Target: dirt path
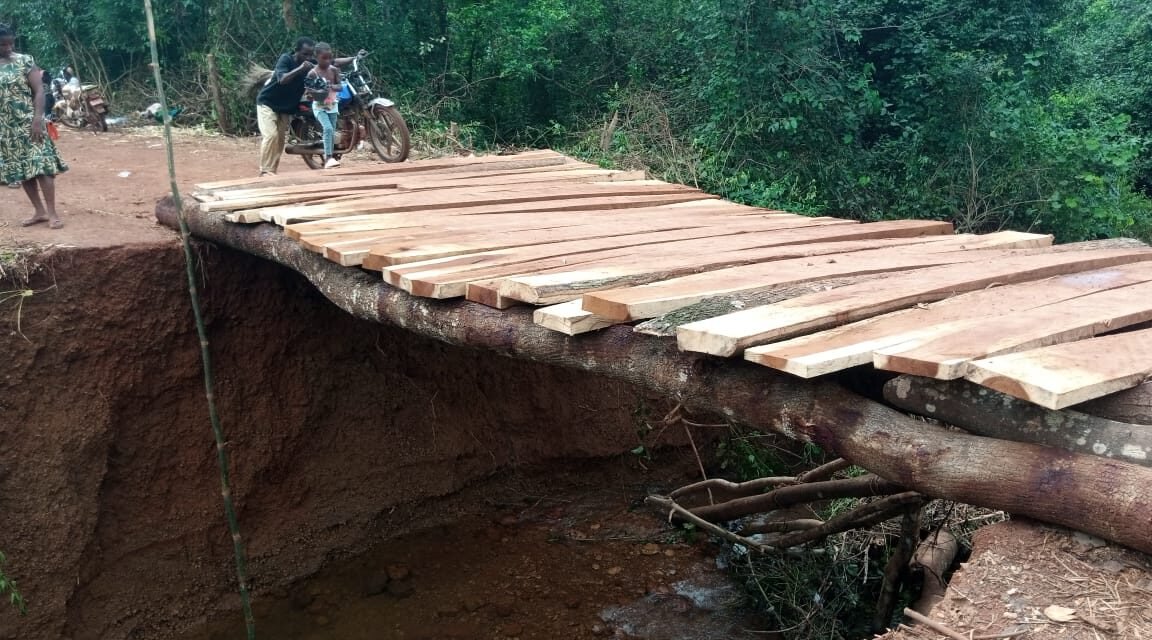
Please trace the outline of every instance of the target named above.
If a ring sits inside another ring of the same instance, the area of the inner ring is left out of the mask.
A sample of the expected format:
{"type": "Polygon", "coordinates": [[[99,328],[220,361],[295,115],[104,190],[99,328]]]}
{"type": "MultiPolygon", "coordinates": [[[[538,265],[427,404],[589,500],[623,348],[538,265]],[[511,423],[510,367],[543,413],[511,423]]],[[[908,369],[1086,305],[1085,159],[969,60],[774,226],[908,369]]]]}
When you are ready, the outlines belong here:
{"type": "MultiPolygon", "coordinates": [[[[0,246],[36,244],[46,245],[107,246],[162,240],[173,237],[171,232],[154,223],[153,212],[156,201],[168,193],[168,174],[161,127],[113,130],[102,135],[63,129],[57,146],[71,169],[58,179],[58,209],[67,226],[53,231],[42,224],[24,229],[19,222],[32,214],[23,190],[0,187],[0,246]]],[[[194,130],[175,130],[175,149],[179,185],[186,190],[195,183],[250,175],[258,171],[258,137],[230,138],[194,130]]],[[[281,166],[282,172],[307,170],[298,158],[285,157],[281,166]]],[[[368,162],[366,155],[351,162],[368,162]]]]}

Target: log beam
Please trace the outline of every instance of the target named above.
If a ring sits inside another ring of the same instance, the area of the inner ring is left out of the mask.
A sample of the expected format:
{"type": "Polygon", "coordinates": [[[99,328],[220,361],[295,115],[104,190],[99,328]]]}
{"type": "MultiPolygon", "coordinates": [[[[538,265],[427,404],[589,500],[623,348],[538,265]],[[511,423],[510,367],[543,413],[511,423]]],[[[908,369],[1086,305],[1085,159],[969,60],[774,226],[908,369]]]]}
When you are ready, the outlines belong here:
{"type": "MultiPolygon", "coordinates": [[[[193,209],[184,213],[195,236],[280,263],[308,278],[326,298],[357,318],[397,326],[447,343],[523,359],[584,370],[630,382],[679,399],[687,409],[721,412],[733,419],[817,445],[900,486],[928,495],[1015,513],[1078,529],[1152,554],[1152,495],[1144,490],[1152,481],[1152,470],[1117,460],[1063,451],[1044,446],[984,438],[929,425],[828,382],[801,381],[750,363],[679,352],[674,342],[635,335],[629,326],[612,327],[591,335],[568,337],[533,324],[531,308],[500,311],[469,302],[416,299],[360,270],[337,266],[282,235],[280,228],[267,224],[245,226],[228,223],[219,214],[205,214],[193,209]]],[[[170,197],[157,204],[157,219],[174,227],[177,213],[170,197]]]]}
{"type": "Polygon", "coordinates": [[[1152,468],[1152,426],[1119,422],[1068,410],[1051,410],[962,380],[943,381],[913,376],[902,376],[888,382],[883,390],[886,401],[902,409],[960,427],[975,434],[999,439],[1039,444],[1085,454],[1117,459],[1152,468]]]}

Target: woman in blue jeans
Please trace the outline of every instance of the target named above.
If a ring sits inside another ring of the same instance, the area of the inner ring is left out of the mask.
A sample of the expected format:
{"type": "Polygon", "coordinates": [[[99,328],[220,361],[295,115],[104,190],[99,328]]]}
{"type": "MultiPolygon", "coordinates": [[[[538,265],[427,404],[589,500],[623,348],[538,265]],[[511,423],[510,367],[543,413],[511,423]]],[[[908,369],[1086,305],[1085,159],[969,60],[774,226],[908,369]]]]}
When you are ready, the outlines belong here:
{"type": "Polygon", "coordinates": [[[339,115],[338,95],[341,87],[341,74],[333,64],[333,53],[330,44],[321,42],[315,45],[316,66],[309,72],[306,84],[312,101],[312,109],[323,130],[324,168],[340,167],[341,162],[334,157],[334,138],[339,115]]]}

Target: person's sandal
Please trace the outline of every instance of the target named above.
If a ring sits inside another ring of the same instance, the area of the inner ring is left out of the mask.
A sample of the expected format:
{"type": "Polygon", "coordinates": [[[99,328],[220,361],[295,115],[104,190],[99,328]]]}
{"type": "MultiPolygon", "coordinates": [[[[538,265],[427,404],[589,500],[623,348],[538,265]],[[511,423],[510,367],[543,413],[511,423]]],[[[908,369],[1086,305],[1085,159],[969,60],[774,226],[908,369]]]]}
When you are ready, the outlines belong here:
{"type": "Polygon", "coordinates": [[[49,222],[49,228],[54,229],[60,229],[64,227],[63,221],[59,219],[56,219],[49,222]]]}

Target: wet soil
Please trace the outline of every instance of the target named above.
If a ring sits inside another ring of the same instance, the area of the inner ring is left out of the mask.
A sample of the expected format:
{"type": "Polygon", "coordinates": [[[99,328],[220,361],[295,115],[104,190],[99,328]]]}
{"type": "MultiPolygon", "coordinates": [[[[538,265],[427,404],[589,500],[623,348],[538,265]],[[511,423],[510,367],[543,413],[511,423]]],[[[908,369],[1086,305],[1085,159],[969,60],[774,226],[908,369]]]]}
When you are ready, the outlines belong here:
{"type": "MultiPolygon", "coordinates": [[[[653,482],[681,482],[692,466],[676,469],[675,460],[663,460],[661,471],[639,475],[622,467],[596,474],[555,474],[548,478],[551,490],[524,480],[515,490],[503,492],[484,514],[386,541],[361,556],[332,564],[307,581],[274,592],[257,604],[258,628],[265,637],[313,640],[405,640],[620,637],[665,640],[747,639],[765,637],[748,631],[758,623],[746,613],[745,594],[718,568],[711,545],[696,544],[640,506],[637,497],[657,488],[653,482]]],[[[222,640],[243,636],[244,626],[237,614],[192,632],[183,640],[222,640]]]]}

